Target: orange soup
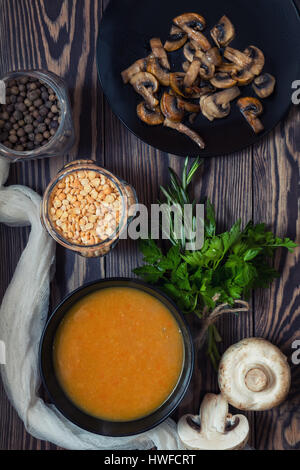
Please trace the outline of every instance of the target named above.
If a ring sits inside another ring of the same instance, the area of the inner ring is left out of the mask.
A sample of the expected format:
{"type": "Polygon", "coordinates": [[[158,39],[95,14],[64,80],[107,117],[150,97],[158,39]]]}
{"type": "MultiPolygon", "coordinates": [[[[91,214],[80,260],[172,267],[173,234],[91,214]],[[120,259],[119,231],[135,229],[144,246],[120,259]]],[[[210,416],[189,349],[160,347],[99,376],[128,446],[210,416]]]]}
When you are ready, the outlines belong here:
{"type": "Polygon", "coordinates": [[[63,389],[75,405],[90,415],[112,421],[127,421],[137,419],[149,414],[158,408],[170,395],[179,379],[182,369],[184,352],[182,335],[178,324],[168,309],[158,300],[149,294],[134,288],[126,287],[113,287],[103,289],[88,295],[75,304],[66,315],[58,329],[54,343],[54,363],[57,376],[63,389]]]}

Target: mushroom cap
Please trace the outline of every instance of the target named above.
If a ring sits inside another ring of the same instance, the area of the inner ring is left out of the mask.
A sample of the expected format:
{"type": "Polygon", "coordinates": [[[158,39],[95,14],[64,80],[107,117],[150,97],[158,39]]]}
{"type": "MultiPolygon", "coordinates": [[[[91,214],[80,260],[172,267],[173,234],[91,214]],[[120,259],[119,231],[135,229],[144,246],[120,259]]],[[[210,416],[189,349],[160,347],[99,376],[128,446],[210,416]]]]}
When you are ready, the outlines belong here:
{"type": "Polygon", "coordinates": [[[247,442],[249,434],[249,424],[247,418],[240,414],[233,416],[228,414],[228,403],[222,395],[209,394],[205,395],[201,406],[199,415],[185,415],[178,421],[177,429],[179,437],[183,444],[187,449],[198,450],[230,450],[243,448],[247,442]]]}
{"type": "Polygon", "coordinates": [[[218,378],[221,392],[228,402],[233,406],[242,410],[268,410],[280,404],[286,397],[290,388],[290,368],[288,364],[286,356],[274,345],[268,341],[262,338],[250,338],[242,340],[238,343],[231,346],[224,354],[220,362],[218,378]]]}
{"type": "Polygon", "coordinates": [[[250,58],[252,62],[251,63],[249,68],[251,72],[255,75],[260,75],[265,63],[265,58],[263,52],[258,48],[252,45],[251,45],[244,50],[244,54],[250,58]]]}
{"type": "Polygon", "coordinates": [[[177,50],[181,48],[186,42],[188,37],[187,34],[178,27],[173,25],[171,29],[169,37],[165,43],[164,45],[164,49],[168,52],[176,51],[177,50]]]}
{"type": "Polygon", "coordinates": [[[217,93],[204,95],[204,96],[200,98],[200,105],[202,113],[207,118],[212,121],[216,118],[223,118],[229,115],[231,109],[230,105],[230,101],[234,100],[238,96],[240,95],[240,91],[238,87],[234,86],[224,90],[217,93]]]}
{"type": "Polygon", "coordinates": [[[147,72],[140,72],[131,77],[130,83],[134,88],[136,92],[140,94],[145,100],[150,107],[156,107],[160,102],[155,98],[154,93],[159,89],[159,83],[157,79],[151,73],[147,72]]]}
{"type": "Polygon", "coordinates": [[[183,103],[178,102],[177,97],[166,92],[164,92],[161,99],[160,104],[161,110],[164,116],[169,119],[175,122],[179,122],[182,121],[185,112],[183,103]]]}
{"type": "Polygon", "coordinates": [[[252,82],[254,75],[251,71],[244,69],[242,69],[232,73],[232,78],[236,81],[239,86],[245,86],[252,82]]]}
{"type": "Polygon", "coordinates": [[[170,65],[166,51],[163,46],[160,38],[152,38],[150,41],[150,46],[152,50],[153,55],[159,59],[162,66],[169,70],[170,70],[170,65]]]}
{"type": "Polygon", "coordinates": [[[143,101],[137,105],[137,114],[140,119],[147,124],[152,126],[161,124],[164,122],[164,118],[158,105],[156,108],[150,108],[148,107],[146,102],[143,101]]]}
{"type": "Polygon", "coordinates": [[[190,62],[192,62],[196,51],[196,49],[193,43],[194,42],[189,41],[184,45],[183,52],[186,59],[190,62]]]}
{"type": "Polygon", "coordinates": [[[205,53],[208,61],[210,62],[215,66],[220,66],[222,63],[222,58],[219,50],[217,47],[213,47],[205,53]]]}
{"type": "Polygon", "coordinates": [[[237,104],[241,112],[249,124],[256,134],[264,130],[264,126],[258,117],[262,114],[263,110],[263,106],[261,102],[257,98],[247,96],[249,97],[243,97],[238,100],[237,104]]]}
{"type": "Polygon", "coordinates": [[[261,98],[266,98],[272,94],[274,90],[276,84],[276,80],[274,76],[268,73],[265,73],[261,75],[255,78],[255,79],[252,86],[256,94],[261,98]]]}
{"type": "Polygon", "coordinates": [[[210,81],[211,83],[214,87],[223,89],[230,88],[236,85],[237,84],[237,80],[232,77],[229,73],[225,72],[217,72],[214,76],[210,81]]]}
{"type": "Polygon", "coordinates": [[[211,31],[211,35],[218,47],[223,47],[227,45],[234,39],[235,35],[235,29],[233,25],[226,15],[225,14],[213,28],[211,31]]]}
{"type": "Polygon", "coordinates": [[[205,28],[206,24],[205,19],[200,15],[196,13],[185,13],[173,19],[174,24],[179,27],[188,34],[189,38],[194,41],[205,51],[209,50],[212,47],[208,39],[200,32],[205,28]]]}
{"type": "Polygon", "coordinates": [[[165,86],[169,86],[170,82],[169,75],[169,70],[167,69],[163,66],[158,58],[154,56],[150,56],[147,61],[147,72],[151,73],[153,75],[158,79],[159,83],[165,86]]]}

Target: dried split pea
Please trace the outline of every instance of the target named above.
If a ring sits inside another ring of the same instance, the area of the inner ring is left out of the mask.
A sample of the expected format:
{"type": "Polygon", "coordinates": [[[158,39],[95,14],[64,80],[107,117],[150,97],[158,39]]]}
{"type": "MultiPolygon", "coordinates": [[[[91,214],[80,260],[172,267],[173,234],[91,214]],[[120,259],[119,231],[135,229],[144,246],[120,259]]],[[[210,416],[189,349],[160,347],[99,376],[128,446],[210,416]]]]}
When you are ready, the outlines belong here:
{"type": "Polygon", "coordinates": [[[85,245],[94,245],[103,242],[114,233],[119,224],[120,218],[121,196],[119,191],[113,182],[108,178],[95,171],[76,171],[61,179],[53,189],[50,197],[49,216],[56,231],[70,243],[85,245]]]}

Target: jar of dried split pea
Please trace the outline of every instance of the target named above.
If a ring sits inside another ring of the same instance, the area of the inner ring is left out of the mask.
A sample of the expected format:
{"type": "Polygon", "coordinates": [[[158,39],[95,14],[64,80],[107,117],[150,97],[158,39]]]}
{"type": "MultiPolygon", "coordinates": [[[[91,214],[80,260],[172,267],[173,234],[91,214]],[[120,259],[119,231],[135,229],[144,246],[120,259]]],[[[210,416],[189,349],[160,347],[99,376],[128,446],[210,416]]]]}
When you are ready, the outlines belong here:
{"type": "Polygon", "coordinates": [[[66,165],[49,184],[44,194],[41,209],[41,218],[44,226],[53,239],[61,245],[85,257],[100,257],[109,253],[119,240],[120,234],[124,232],[134,215],[137,202],[136,193],[132,186],[103,168],[99,167],[93,160],[77,160],[66,165]]]}

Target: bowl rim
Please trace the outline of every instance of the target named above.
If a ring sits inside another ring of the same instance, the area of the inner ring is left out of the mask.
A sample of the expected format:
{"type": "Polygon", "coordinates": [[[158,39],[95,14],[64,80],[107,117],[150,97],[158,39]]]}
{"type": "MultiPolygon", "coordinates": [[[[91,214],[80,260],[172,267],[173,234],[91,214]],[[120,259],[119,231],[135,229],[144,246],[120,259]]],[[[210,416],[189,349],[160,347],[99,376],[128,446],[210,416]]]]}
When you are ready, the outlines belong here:
{"type": "Polygon", "coordinates": [[[194,347],[191,332],[183,314],[174,301],[158,288],[138,279],[126,277],[111,277],[86,283],[65,296],[53,310],[44,327],[39,344],[39,371],[43,385],[51,401],[64,417],[77,426],[92,433],[109,437],[124,437],[143,433],[157,426],[167,419],[178,406],[184,397],[189,386],[194,369],[194,347]],[[74,404],[66,394],[55,375],[52,356],[44,345],[47,339],[52,348],[57,329],[72,304],[66,306],[74,297],[74,304],[81,298],[99,289],[104,288],[107,283],[107,288],[112,287],[131,287],[148,293],[164,303],[166,307],[170,306],[169,311],[177,322],[182,333],[185,352],[181,374],[173,390],[160,407],[150,414],[138,419],[130,421],[110,421],[95,417],[86,413],[74,404]],[[45,365],[51,369],[51,373],[45,369],[45,365]],[[68,411],[62,404],[67,405],[68,411]],[[51,330],[54,321],[56,323],[51,330]],[[84,294],[89,289],[90,291],[84,294]]]}

